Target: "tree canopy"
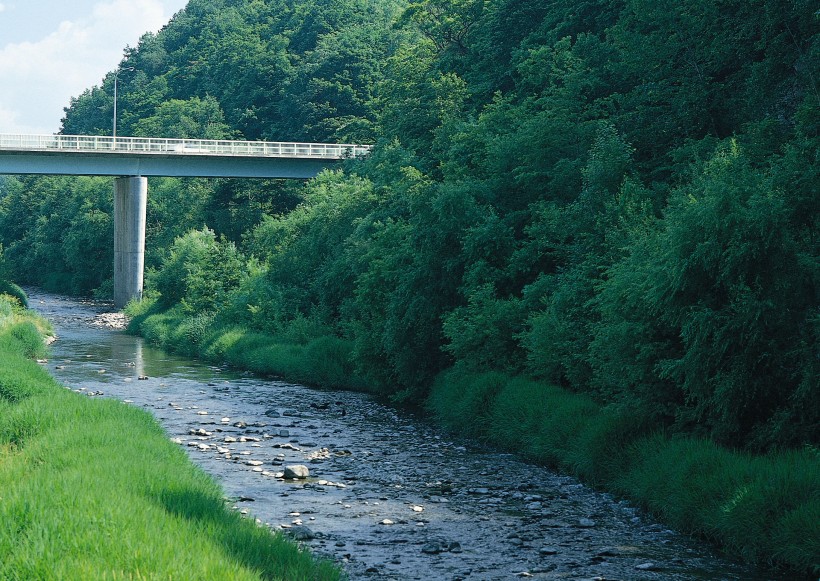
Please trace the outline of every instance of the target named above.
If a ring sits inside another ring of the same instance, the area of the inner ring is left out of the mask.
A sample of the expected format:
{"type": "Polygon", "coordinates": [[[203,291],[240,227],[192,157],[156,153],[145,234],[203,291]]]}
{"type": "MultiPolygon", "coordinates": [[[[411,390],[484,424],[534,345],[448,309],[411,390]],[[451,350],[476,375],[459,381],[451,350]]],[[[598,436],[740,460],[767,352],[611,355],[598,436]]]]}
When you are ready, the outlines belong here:
{"type": "MultiPolygon", "coordinates": [[[[357,370],[379,392],[398,400],[422,397],[437,374],[453,365],[531,375],[615,405],[637,409],[670,431],[705,434],[727,445],[757,450],[820,443],[820,197],[817,193],[820,47],[817,10],[806,0],[727,0],[716,4],[695,0],[422,0],[192,0],[164,29],[128,49],[120,65],[120,134],[374,143],[372,156],[305,184],[156,179],[149,204],[148,264],[156,273],[149,280],[162,301],[269,332],[297,325],[350,341],[357,370]]],[[[110,283],[110,186],[104,179],[16,178],[0,183],[0,236],[7,268],[24,281],[86,293],[110,283]]],[[[110,133],[113,72],[66,107],[64,133],[110,133]]]]}

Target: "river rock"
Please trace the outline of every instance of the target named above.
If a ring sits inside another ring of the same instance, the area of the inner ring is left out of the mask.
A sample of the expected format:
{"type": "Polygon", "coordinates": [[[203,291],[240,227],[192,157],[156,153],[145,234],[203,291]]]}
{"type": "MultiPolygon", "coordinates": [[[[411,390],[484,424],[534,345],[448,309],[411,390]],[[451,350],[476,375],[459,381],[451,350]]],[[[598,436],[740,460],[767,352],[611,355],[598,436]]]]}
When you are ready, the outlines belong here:
{"type": "Polygon", "coordinates": [[[295,525],[286,530],[289,535],[296,540],[301,541],[307,541],[312,540],[316,538],[316,534],[309,528],[303,525],[295,525]]]}
{"type": "Polygon", "coordinates": [[[428,543],[424,545],[421,549],[422,553],[434,555],[434,554],[438,554],[442,552],[442,545],[436,542],[431,542],[433,543],[428,543]]]}
{"type": "Polygon", "coordinates": [[[658,569],[657,568],[657,567],[654,563],[650,562],[645,562],[647,563],[642,563],[635,566],[636,571],[637,570],[646,571],[650,571],[658,569]]]}
{"type": "Polygon", "coordinates": [[[309,470],[307,466],[301,465],[289,465],[284,467],[284,478],[293,480],[294,479],[305,479],[309,477],[309,470]]]}
{"type": "Polygon", "coordinates": [[[422,553],[434,555],[446,552],[457,553],[462,553],[462,548],[459,542],[453,541],[431,541],[422,547],[422,553]]]}

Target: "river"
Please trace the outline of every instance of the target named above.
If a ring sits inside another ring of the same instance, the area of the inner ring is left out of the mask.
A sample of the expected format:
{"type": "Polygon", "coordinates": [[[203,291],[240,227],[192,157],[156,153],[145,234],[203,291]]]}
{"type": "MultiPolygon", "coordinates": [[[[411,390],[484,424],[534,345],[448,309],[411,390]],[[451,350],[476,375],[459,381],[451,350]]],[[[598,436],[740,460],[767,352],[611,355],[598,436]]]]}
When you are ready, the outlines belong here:
{"type": "Polygon", "coordinates": [[[251,376],[167,354],[109,326],[106,306],[29,289],[30,305],[53,323],[57,336],[46,366],[61,383],[89,397],[116,398],[151,411],[174,442],[186,449],[192,460],[219,481],[238,511],[298,538],[315,552],[339,561],[352,579],[494,580],[524,578],[551,579],[689,580],[778,579],[769,572],[753,570],[716,555],[711,546],[667,529],[625,502],[587,488],[574,479],[443,433],[424,421],[382,405],[365,394],[311,389],[290,383],[251,376]],[[304,480],[281,479],[284,465],[307,465],[311,476],[304,480]]]}

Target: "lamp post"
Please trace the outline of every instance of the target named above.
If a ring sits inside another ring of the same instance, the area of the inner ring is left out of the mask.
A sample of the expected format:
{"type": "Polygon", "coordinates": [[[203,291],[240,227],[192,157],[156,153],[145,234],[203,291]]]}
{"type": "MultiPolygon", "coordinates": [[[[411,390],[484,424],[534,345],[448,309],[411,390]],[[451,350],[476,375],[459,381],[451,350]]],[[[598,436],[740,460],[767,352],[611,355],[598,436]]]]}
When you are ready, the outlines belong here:
{"type": "Polygon", "coordinates": [[[116,148],[117,122],[117,112],[118,90],[118,75],[123,71],[133,71],[136,69],[133,67],[128,67],[123,69],[119,69],[114,72],[114,98],[113,121],[113,143],[112,148],[116,148]]]}

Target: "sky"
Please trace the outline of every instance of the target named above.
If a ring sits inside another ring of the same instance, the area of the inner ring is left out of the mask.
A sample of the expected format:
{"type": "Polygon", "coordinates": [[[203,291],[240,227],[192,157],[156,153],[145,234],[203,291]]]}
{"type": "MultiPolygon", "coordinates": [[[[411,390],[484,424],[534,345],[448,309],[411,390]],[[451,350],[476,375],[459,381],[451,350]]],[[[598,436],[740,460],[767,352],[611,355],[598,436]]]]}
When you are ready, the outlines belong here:
{"type": "Polygon", "coordinates": [[[84,90],[101,85],[103,77],[119,65],[126,46],[136,46],[141,36],[147,32],[156,32],[187,4],[187,0],[0,0],[0,134],[53,134],[59,130],[64,108],[69,105],[71,97],[79,96],[84,90]]]}

